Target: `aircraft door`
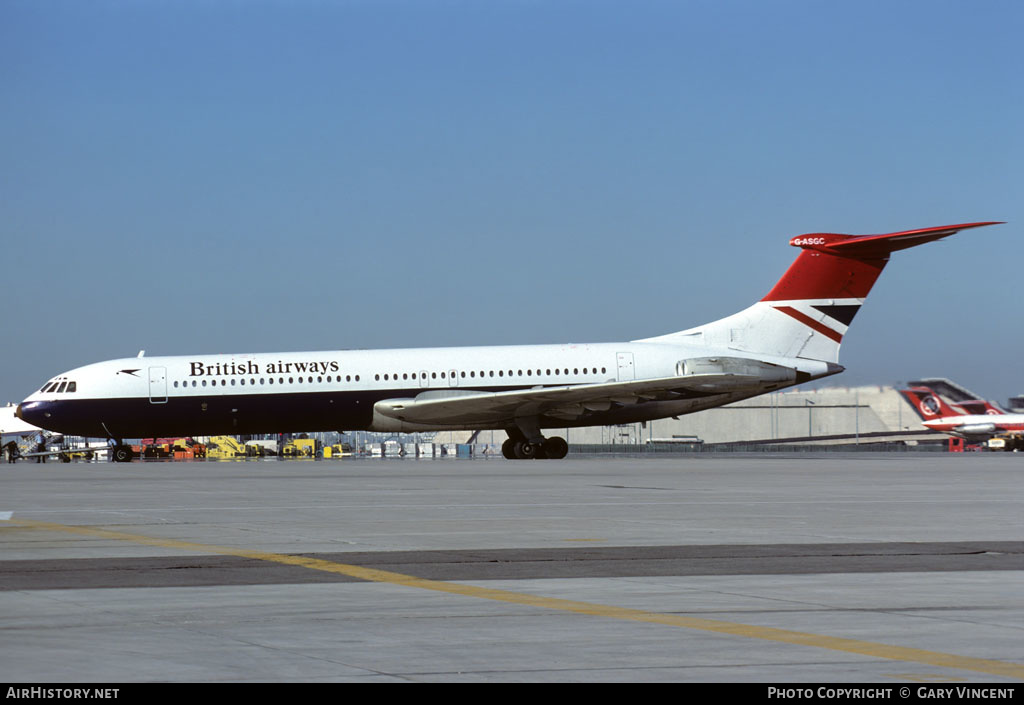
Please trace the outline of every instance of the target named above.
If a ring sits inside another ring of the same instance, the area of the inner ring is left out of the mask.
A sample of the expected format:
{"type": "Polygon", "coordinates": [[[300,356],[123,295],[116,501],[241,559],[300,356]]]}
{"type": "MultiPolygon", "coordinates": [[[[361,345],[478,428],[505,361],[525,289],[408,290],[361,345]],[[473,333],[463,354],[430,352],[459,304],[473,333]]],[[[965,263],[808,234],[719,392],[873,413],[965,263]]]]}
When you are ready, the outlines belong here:
{"type": "Polygon", "coordinates": [[[632,381],[635,379],[634,361],[632,352],[619,352],[617,355],[617,363],[618,373],[617,380],[621,382],[632,381]]]}
{"type": "Polygon", "coordinates": [[[429,372],[425,370],[420,370],[419,377],[420,387],[425,388],[430,387],[429,376],[429,372]]]}
{"type": "Polygon", "coordinates": [[[458,387],[458,370],[448,370],[449,378],[449,387],[458,387]]]}
{"type": "Polygon", "coordinates": [[[166,367],[149,367],[149,397],[151,403],[164,403],[168,402],[167,391],[166,367]]]}

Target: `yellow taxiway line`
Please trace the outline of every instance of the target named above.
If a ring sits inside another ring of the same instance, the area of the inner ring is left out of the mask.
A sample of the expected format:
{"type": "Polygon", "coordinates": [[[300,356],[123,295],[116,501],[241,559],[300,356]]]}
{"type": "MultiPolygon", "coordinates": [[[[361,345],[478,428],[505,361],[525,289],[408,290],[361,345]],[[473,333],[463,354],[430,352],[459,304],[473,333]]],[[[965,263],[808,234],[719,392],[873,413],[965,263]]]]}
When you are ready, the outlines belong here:
{"type": "Polygon", "coordinates": [[[970,671],[1024,680],[1024,664],[968,657],[945,653],[796,631],[582,602],[421,578],[404,574],[319,559],[159,538],[95,528],[74,526],[17,518],[5,524],[47,531],[60,532],[166,548],[253,559],[342,575],[367,581],[397,585],[513,604],[608,618],[672,626],[714,633],[857,654],[869,657],[970,671]]]}

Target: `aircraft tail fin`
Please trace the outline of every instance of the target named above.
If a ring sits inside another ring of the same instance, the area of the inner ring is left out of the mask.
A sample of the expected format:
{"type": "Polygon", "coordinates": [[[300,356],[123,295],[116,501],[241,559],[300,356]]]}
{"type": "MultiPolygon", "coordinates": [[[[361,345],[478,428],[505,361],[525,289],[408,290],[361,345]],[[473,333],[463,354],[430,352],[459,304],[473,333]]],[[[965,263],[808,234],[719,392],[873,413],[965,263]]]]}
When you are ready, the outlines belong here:
{"type": "Polygon", "coordinates": [[[858,236],[830,233],[812,233],[791,238],[790,244],[802,250],[790,267],[763,299],[741,312],[707,325],[648,340],[692,341],[756,354],[806,358],[838,364],[839,347],[851,323],[893,252],[947,237],[961,230],[996,224],[996,222],[975,222],[874,235],[858,236]]]}
{"type": "Polygon", "coordinates": [[[908,389],[898,390],[923,421],[930,421],[944,417],[965,415],[965,411],[961,409],[953,409],[943,398],[928,387],[913,387],[908,389]]]}

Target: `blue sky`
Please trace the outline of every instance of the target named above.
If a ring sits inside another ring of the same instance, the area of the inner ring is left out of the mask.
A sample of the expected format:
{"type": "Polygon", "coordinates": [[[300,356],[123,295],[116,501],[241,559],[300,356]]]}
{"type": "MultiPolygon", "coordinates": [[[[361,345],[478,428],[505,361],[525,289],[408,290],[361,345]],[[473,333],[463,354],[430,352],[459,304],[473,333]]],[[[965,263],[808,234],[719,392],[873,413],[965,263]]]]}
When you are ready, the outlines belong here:
{"type": "Polygon", "coordinates": [[[279,1],[5,0],[0,3],[0,167],[5,331],[0,341],[0,401],[19,401],[56,373],[90,362],[124,356],[329,349],[626,340],[679,330],[727,315],[762,297],[797,254],[788,238],[806,232],[876,233],[979,220],[1008,221],[1006,225],[962,233],[946,241],[896,254],[844,341],[841,361],[848,370],[831,384],[890,384],[919,376],[946,376],[998,402],[1024,391],[1020,365],[1024,186],[1024,5],[1015,0],[968,2],[677,1],[279,1]]]}

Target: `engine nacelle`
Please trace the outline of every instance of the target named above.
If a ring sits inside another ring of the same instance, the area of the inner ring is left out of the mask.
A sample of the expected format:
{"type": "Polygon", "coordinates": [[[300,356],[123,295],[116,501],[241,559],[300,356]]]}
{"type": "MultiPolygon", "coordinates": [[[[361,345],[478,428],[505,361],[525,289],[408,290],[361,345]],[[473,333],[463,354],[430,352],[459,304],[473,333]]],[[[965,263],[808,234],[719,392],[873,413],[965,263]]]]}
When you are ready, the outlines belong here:
{"type": "Polygon", "coordinates": [[[754,376],[765,382],[791,383],[796,381],[796,369],[748,358],[722,357],[704,357],[680,360],[676,365],[676,374],[682,376],[705,374],[731,374],[749,376],[754,376]]]}
{"type": "Polygon", "coordinates": [[[954,429],[955,433],[967,436],[976,435],[982,435],[994,433],[996,430],[995,424],[988,424],[981,423],[977,424],[969,424],[960,426],[954,429]]]}

